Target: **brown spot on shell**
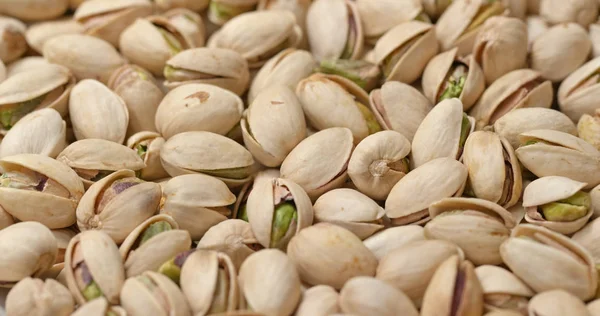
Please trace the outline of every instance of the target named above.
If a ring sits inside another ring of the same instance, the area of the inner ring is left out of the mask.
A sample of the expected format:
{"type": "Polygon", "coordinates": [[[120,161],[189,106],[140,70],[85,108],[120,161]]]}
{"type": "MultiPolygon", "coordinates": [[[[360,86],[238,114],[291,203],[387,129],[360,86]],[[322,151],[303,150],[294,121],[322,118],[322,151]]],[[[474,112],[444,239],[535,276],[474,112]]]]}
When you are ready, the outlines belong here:
{"type": "Polygon", "coordinates": [[[206,101],[210,98],[210,94],[206,92],[202,91],[195,93],[188,96],[186,99],[195,98],[196,98],[202,103],[206,101]]]}

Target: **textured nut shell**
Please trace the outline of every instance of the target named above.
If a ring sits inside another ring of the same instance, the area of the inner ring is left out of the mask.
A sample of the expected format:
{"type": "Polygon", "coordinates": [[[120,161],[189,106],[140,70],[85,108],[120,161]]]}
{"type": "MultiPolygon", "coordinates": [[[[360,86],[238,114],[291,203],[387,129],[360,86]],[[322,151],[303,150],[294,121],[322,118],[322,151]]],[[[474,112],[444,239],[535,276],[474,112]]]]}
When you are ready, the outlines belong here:
{"type": "Polygon", "coordinates": [[[395,315],[418,316],[419,314],[412,302],[405,294],[391,285],[380,280],[370,277],[355,277],[347,282],[341,290],[339,300],[341,308],[344,313],[350,314],[365,315],[373,313],[375,315],[395,315]]]}
{"type": "Polygon", "coordinates": [[[54,37],[67,34],[82,34],[84,30],[83,26],[76,21],[69,19],[63,19],[61,20],[51,21],[35,24],[29,27],[26,32],[25,35],[28,45],[38,53],[42,53],[45,42],[54,37]]]}
{"type": "Polygon", "coordinates": [[[59,113],[53,109],[40,109],[29,114],[24,117],[12,127],[4,137],[0,145],[0,158],[20,154],[38,154],[48,156],[54,158],[67,146],[66,139],[66,124],[59,113]]]}
{"type": "Polygon", "coordinates": [[[527,297],[531,297],[536,294],[522,281],[509,271],[501,267],[489,265],[483,265],[476,268],[475,272],[481,284],[484,294],[506,294],[527,297]]]}
{"type": "Polygon", "coordinates": [[[3,63],[9,63],[18,59],[26,52],[28,48],[25,36],[27,26],[19,20],[10,17],[2,16],[0,19],[0,35],[3,39],[0,45],[0,58],[3,63]]]}
{"type": "Polygon", "coordinates": [[[16,284],[6,297],[6,312],[11,315],[49,315],[66,316],[71,314],[74,309],[74,301],[68,289],[56,281],[51,279],[43,281],[39,279],[33,279],[28,277],[16,284]]]}
{"type": "Polygon", "coordinates": [[[591,0],[578,0],[567,3],[559,0],[544,0],[539,2],[539,12],[540,16],[546,19],[553,24],[557,24],[569,22],[573,22],[578,23],[585,27],[594,22],[598,16],[598,2],[591,0]]]}
{"type": "Polygon", "coordinates": [[[557,96],[561,112],[565,114],[574,121],[578,121],[583,114],[593,115],[597,107],[595,101],[600,95],[600,85],[596,84],[582,88],[578,87],[596,73],[600,67],[600,58],[595,58],[571,73],[560,85],[557,96]]]}
{"type": "Polygon", "coordinates": [[[600,315],[600,299],[595,299],[587,304],[587,307],[588,311],[591,315],[592,316],[596,316],[600,315]]]}
{"type": "Polygon", "coordinates": [[[16,17],[16,18],[30,21],[45,20],[56,18],[64,14],[67,9],[69,4],[68,0],[47,1],[43,0],[8,0],[2,2],[0,5],[0,11],[7,15],[16,17]],[[33,5],[35,9],[31,9],[33,5]]]}
{"type": "Polygon", "coordinates": [[[188,316],[192,315],[184,295],[174,282],[167,277],[159,273],[151,271],[146,271],[142,275],[149,278],[157,285],[157,290],[161,295],[170,310],[166,311],[156,297],[141,281],[136,278],[128,278],[124,285],[120,295],[123,308],[126,310],[128,315],[158,315],[162,313],[174,316],[188,316]]]}
{"type": "MultiPolygon", "coordinates": [[[[174,8],[162,14],[167,21],[161,23],[166,24],[171,27],[179,33],[180,33],[184,41],[188,48],[203,47],[206,41],[206,33],[204,21],[201,15],[191,10],[184,8],[174,8]]],[[[159,18],[149,17],[151,19],[162,20],[159,18]]]]}
{"type": "Polygon", "coordinates": [[[397,25],[415,19],[423,10],[420,0],[405,0],[401,1],[393,0],[359,0],[355,2],[364,26],[364,35],[367,40],[377,39],[387,31],[397,25]]]}
{"type": "Polygon", "coordinates": [[[338,313],[341,311],[338,305],[339,294],[337,292],[333,287],[326,285],[318,285],[310,288],[303,292],[302,301],[301,301],[296,311],[296,316],[328,316],[332,314],[338,313]]]}
{"type": "Polygon", "coordinates": [[[127,312],[119,306],[110,306],[108,301],[103,297],[99,297],[79,306],[79,308],[70,316],[105,316],[108,311],[114,312],[116,316],[127,316],[127,312]]]}
{"type": "Polygon", "coordinates": [[[85,139],[73,143],[68,146],[58,155],[57,160],[62,162],[73,168],[77,168],[95,170],[113,170],[128,169],[136,171],[146,166],[136,152],[122,145],[110,141],[99,139],[85,139]]]}
{"type": "Polygon", "coordinates": [[[600,262],[600,234],[599,236],[600,228],[600,220],[596,219],[586,224],[582,229],[577,232],[570,238],[574,241],[586,249],[590,253],[594,260],[594,262],[600,262]]]}
{"type": "Polygon", "coordinates": [[[458,55],[463,56],[469,54],[472,50],[475,37],[479,30],[478,28],[468,33],[463,34],[486,1],[482,0],[468,1],[460,0],[458,1],[453,1],[440,17],[436,24],[436,35],[441,47],[442,52],[454,47],[459,47],[458,55]]]}
{"type": "Polygon", "coordinates": [[[147,180],[156,180],[164,178],[168,176],[167,172],[164,169],[160,160],[160,151],[166,140],[160,136],[160,134],[153,132],[138,132],[130,137],[127,141],[127,146],[132,149],[136,149],[135,146],[140,142],[145,141],[149,141],[149,143],[145,153],[144,162],[147,166],[140,170],[140,178],[147,180]]]}
{"type": "MultiPolygon", "coordinates": [[[[528,37],[528,48],[530,49],[533,43],[539,36],[547,31],[550,27],[546,20],[536,15],[531,15],[526,18],[528,37]]],[[[540,1],[538,0],[528,0],[531,1],[540,1]]]]}
{"type": "Polygon", "coordinates": [[[245,221],[237,219],[231,219],[222,222],[210,228],[199,241],[197,248],[200,249],[215,250],[227,254],[230,258],[235,266],[237,271],[248,256],[255,252],[248,246],[259,242],[256,239],[249,223],[245,221]]]}
{"type": "Polygon", "coordinates": [[[409,225],[405,226],[401,226],[388,228],[371,236],[363,241],[364,245],[380,260],[386,255],[392,251],[414,241],[425,240],[424,230],[422,226],[416,225],[409,225]]]}
{"type": "Polygon", "coordinates": [[[182,8],[186,8],[190,10],[197,11],[197,12],[202,11],[207,8],[209,4],[209,0],[160,0],[155,2],[160,10],[166,10],[180,7],[182,8]]]}
{"type": "Polygon", "coordinates": [[[15,220],[12,215],[11,215],[7,212],[0,206],[0,230],[1,230],[10,226],[14,224],[15,222],[15,220]]]}
{"type": "Polygon", "coordinates": [[[589,312],[585,304],[582,300],[571,293],[564,290],[557,289],[555,290],[551,290],[540,293],[533,297],[529,302],[528,311],[530,315],[546,315],[550,316],[569,315],[589,315],[589,312]]]}

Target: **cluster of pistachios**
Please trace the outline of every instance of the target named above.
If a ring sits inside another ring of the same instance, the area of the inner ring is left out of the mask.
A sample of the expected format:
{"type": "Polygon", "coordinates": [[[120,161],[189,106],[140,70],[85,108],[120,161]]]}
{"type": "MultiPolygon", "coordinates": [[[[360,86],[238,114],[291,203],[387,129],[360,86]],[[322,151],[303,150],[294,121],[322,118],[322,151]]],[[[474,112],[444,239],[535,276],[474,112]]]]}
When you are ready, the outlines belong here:
{"type": "Polygon", "coordinates": [[[600,316],[600,2],[593,0],[0,0],[0,289],[0,316],[40,315],[289,316],[418,316],[600,316]]]}

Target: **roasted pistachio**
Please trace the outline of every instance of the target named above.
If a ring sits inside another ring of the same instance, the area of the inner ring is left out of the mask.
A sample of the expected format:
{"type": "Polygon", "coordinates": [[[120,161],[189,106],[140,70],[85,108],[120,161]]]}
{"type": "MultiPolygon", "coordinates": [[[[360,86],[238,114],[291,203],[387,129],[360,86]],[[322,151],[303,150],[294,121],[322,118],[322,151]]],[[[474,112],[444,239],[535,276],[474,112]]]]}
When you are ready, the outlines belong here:
{"type": "Polygon", "coordinates": [[[15,286],[6,299],[6,311],[11,315],[23,316],[28,315],[42,315],[46,314],[50,315],[65,316],[70,315],[74,310],[75,303],[71,294],[68,289],[56,281],[51,279],[44,281],[27,277],[19,282],[15,286]]]}
{"type": "Polygon", "coordinates": [[[251,11],[255,10],[258,2],[258,0],[216,0],[210,2],[208,12],[208,16],[211,22],[218,25],[222,25],[233,18],[241,14],[251,11]]]}
{"type": "Polygon", "coordinates": [[[0,144],[0,157],[5,157],[20,154],[39,154],[55,158],[66,146],[66,124],[60,115],[56,110],[47,108],[38,110],[26,115],[5,135],[0,144]]]}

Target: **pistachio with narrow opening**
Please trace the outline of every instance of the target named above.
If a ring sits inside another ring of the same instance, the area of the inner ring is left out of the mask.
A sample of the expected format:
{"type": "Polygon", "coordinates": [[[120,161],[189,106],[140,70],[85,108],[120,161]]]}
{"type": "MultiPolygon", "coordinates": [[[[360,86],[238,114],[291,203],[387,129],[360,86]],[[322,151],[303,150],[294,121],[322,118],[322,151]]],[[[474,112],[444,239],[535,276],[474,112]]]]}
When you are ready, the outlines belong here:
{"type": "Polygon", "coordinates": [[[484,297],[484,305],[487,310],[508,310],[517,312],[520,315],[526,313],[529,300],[535,293],[522,281],[513,274],[501,267],[489,265],[483,265],[476,268],[475,272],[483,290],[484,297]]]}
{"type": "Polygon", "coordinates": [[[211,22],[217,25],[223,25],[230,20],[235,17],[241,14],[255,10],[258,2],[258,0],[214,0],[210,2],[208,13],[208,17],[211,22]]]}
{"type": "Polygon", "coordinates": [[[127,279],[123,286],[120,296],[121,303],[128,315],[159,315],[188,316],[192,315],[185,297],[177,285],[164,275],[151,271],[147,271],[142,274],[127,279]]]}
{"type": "MultiPolygon", "coordinates": [[[[143,160],[146,165],[147,166],[139,171],[139,177],[147,181],[152,180],[162,179],[168,176],[168,175],[162,166],[160,159],[160,151],[166,140],[160,136],[160,134],[153,132],[138,132],[130,137],[127,141],[127,146],[137,152],[138,156],[143,160]]],[[[1,143],[0,145],[0,156],[1,154],[1,143]]]]}
{"type": "Polygon", "coordinates": [[[365,0],[357,0],[356,6],[360,15],[363,25],[365,40],[369,43],[374,43],[386,32],[397,25],[408,21],[425,19],[423,10],[426,5],[419,0],[365,0]]]}
{"type": "Polygon", "coordinates": [[[588,62],[570,74],[561,84],[559,88],[557,97],[561,112],[565,113],[570,118],[574,121],[578,121],[584,114],[593,115],[597,108],[595,101],[600,94],[600,86],[598,83],[600,80],[600,57],[588,62]]]}
{"type": "Polygon", "coordinates": [[[381,72],[379,68],[376,64],[363,60],[350,60],[339,59],[335,60],[322,60],[317,70],[322,73],[341,76],[353,82],[368,92],[372,90],[377,86],[381,72]]]}
{"type": "Polygon", "coordinates": [[[378,260],[381,260],[385,255],[398,248],[414,241],[425,240],[424,230],[422,226],[416,225],[407,225],[405,226],[392,227],[376,233],[363,241],[364,245],[371,250],[378,260]]]}

